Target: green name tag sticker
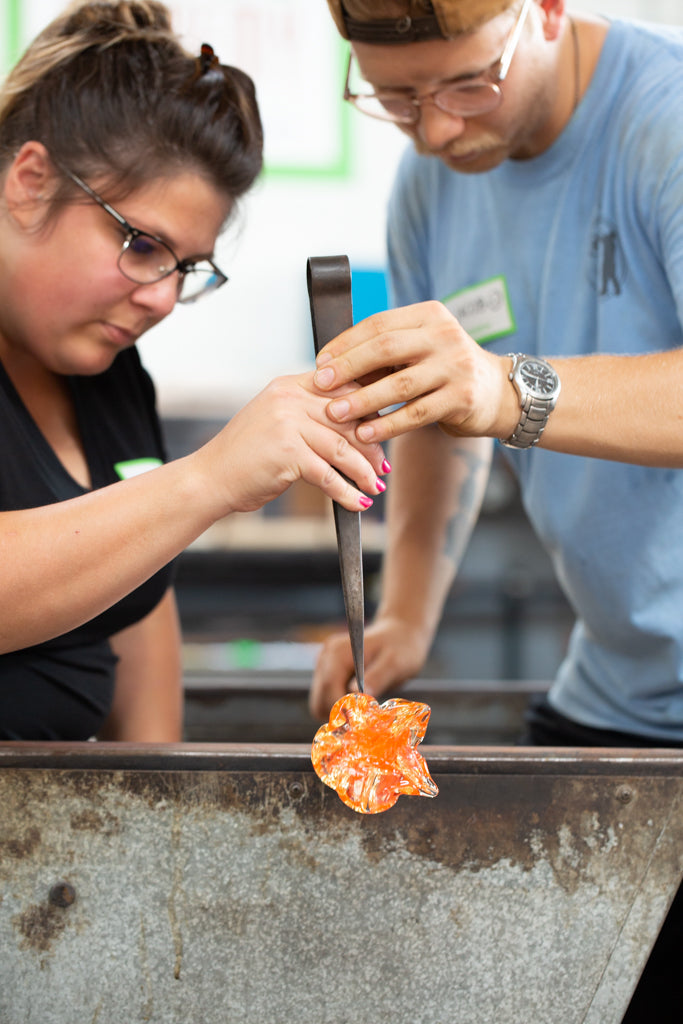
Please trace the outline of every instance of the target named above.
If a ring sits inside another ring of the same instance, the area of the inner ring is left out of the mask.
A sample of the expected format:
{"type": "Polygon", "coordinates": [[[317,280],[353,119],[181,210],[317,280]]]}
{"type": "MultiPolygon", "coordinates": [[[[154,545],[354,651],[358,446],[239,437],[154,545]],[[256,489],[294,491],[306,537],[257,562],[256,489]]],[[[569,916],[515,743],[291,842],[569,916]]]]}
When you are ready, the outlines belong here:
{"type": "Polygon", "coordinates": [[[125,480],[142,474],[150,470],[160,467],[162,463],[161,459],[148,457],[124,461],[114,464],[114,469],[120,479],[125,480]]]}
{"type": "Polygon", "coordinates": [[[442,301],[471,337],[482,345],[515,332],[516,328],[505,277],[502,275],[452,293],[442,301]]]}

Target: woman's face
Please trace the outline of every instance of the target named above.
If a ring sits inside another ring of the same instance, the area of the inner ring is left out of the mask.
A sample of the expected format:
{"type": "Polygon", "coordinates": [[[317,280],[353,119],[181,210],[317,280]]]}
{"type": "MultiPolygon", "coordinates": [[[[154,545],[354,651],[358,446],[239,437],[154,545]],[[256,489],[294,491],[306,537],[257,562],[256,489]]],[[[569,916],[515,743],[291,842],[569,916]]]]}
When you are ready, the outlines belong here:
{"type": "MultiPolygon", "coordinates": [[[[135,344],[139,337],[171,312],[177,299],[178,273],[151,284],[139,285],[127,279],[116,265],[125,234],[114,218],[85,194],[63,208],[41,231],[13,228],[15,244],[0,255],[0,354],[10,348],[32,357],[51,371],[62,374],[96,374],[108,369],[118,352],[135,344]]],[[[211,257],[218,234],[230,211],[230,202],[196,173],[183,171],[143,186],[111,205],[133,226],[163,239],[180,260],[192,257],[211,257]]],[[[97,180],[87,182],[99,192],[97,180]]]]}

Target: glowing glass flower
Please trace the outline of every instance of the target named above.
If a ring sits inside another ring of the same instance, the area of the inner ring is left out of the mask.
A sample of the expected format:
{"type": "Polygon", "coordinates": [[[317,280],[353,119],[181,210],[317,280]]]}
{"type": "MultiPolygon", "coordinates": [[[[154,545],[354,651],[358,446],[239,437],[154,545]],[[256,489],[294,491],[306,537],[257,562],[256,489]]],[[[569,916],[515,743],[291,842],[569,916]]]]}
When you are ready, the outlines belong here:
{"type": "Polygon", "coordinates": [[[439,790],[431,777],[425,760],[415,748],[423,739],[431,711],[428,705],[397,698],[389,699],[381,705],[369,694],[351,693],[337,701],[331,710],[328,723],[319,728],[313,740],[311,756],[315,771],[324,783],[336,791],[345,804],[360,813],[375,813],[386,810],[395,803],[400,795],[436,796],[439,790]]]}

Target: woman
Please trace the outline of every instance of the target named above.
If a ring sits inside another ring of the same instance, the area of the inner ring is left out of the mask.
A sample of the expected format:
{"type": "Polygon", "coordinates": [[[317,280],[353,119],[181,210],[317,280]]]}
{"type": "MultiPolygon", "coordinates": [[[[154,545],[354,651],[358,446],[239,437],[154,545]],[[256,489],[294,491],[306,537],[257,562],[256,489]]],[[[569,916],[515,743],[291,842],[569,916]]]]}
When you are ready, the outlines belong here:
{"type": "Polygon", "coordinates": [[[207,45],[197,60],[182,50],[162,3],[123,1],[72,5],[35,40],[9,77],[0,100],[0,419],[3,435],[0,458],[0,739],[78,740],[95,736],[134,741],[175,741],[181,734],[179,631],[172,587],[171,560],[212,523],[231,512],[257,509],[301,476],[350,509],[367,508],[384,485],[377,475],[387,468],[379,445],[356,442],[353,426],[334,427],[309,374],[276,380],[239,413],[218,436],[192,455],[162,466],[163,448],[151,384],[134,349],[139,336],[170,313],[177,301],[195,300],[226,281],[212,259],[216,238],[262,167],[262,133],[252,81],[239,70],[221,66],[207,45]]]}

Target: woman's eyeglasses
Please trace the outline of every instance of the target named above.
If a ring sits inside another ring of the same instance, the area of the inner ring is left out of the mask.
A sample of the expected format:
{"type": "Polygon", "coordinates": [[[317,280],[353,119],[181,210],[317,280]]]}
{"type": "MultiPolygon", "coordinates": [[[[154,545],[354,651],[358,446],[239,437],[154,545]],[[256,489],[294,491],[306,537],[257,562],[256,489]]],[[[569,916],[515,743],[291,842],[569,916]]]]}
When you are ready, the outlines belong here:
{"type": "Polygon", "coordinates": [[[179,275],[178,286],[178,302],[191,303],[223,286],[229,280],[209,258],[178,260],[172,248],[159,238],[134,227],[84,181],[69,169],[62,168],[63,172],[118,223],[125,235],[117,261],[119,269],[126,278],[138,284],[152,284],[170,276],[177,271],[179,275]]]}

